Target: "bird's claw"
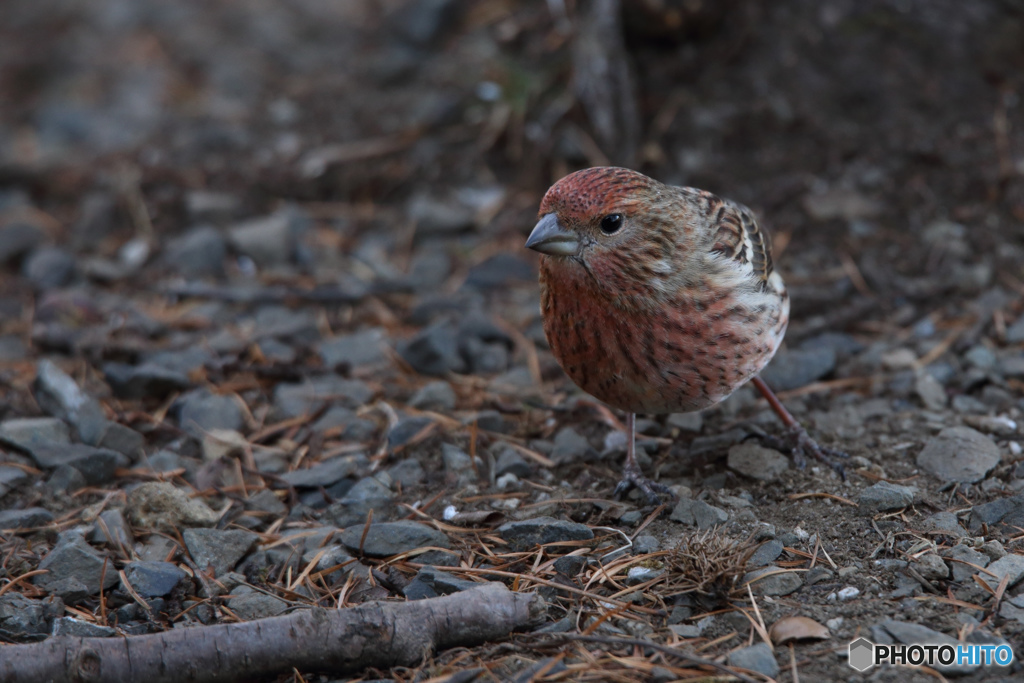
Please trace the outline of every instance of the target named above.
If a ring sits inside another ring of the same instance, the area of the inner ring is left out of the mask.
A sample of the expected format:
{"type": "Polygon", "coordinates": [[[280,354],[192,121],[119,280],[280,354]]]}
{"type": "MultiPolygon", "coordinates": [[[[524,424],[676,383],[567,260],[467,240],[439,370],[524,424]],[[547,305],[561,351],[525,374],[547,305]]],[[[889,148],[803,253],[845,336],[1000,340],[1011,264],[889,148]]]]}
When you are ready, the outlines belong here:
{"type": "Polygon", "coordinates": [[[795,425],[788,428],[783,437],[778,437],[767,435],[761,437],[762,443],[768,447],[788,452],[790,453],[797,468],[802,469],[806,468],[806,456],[810,456],[827,465],[846,481],[845,466],[836,459],[845,459],[850,456],[842,451],[820,446],[807,432],[801,425],[795,425]]]}
{"type": "Polygon", "coordinates": [[[643,495],[647,504],[651,506],[657,506],[663,503],[659,493],[675,498],[674,492],[667,486],[654,481],[644,476],[638,467],[632,467],[627,463],[623,470],[621,479],[615,487],[613,495],[615,499],[620,500],[633,488],[638,489],[643,495]]]}

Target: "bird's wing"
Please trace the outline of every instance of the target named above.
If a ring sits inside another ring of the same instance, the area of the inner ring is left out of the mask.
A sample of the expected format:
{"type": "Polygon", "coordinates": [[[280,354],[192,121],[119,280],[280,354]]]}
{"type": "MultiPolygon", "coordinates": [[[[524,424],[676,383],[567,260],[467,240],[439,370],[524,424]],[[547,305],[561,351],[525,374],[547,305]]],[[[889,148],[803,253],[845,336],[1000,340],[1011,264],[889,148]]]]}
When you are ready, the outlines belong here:
{"type": "Polygon", "coordinates": [[[749,266],[764,288],[769,286],[768,282],[773,270],[770,238],[766,230],[760,229],[752,211],[742,204],[720,199],[721,203],[713,213],[714,223],[718,229],[711,251],[720,253],[745,266],[749,266]]]}

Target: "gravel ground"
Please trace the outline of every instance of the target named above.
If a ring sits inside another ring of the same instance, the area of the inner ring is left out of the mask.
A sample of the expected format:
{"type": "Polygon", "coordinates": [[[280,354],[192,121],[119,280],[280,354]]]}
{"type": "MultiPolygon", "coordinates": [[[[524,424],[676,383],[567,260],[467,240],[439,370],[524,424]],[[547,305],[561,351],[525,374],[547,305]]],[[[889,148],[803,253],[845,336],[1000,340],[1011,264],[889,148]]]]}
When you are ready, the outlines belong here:
{"type": "MultiPolygon", "coordinates": [[[[624,21],[597,21],[594,9],[616,4],[437,0],[264,3],[46,0],[8,4],[0,34],[0,643],[34,642],[55,634],[111,636],[272,616],[303,607],[434,597],[490,579],[543,593],[550,606],[542,635],[438,654],[418,668],[366,672],[360,680],[684,680],[701,674],[658,652],[615,644],[615,639],[646,638],[781,680],[934,681],[935,672],[885,667],[858,674],[846,664],[847,644],[859,636],[886,643],[945,638],[1009,645],[1024,657],[1024,230],[1024,5],[1007,0],[628,2],[624,21]],[[846,482],[825,467],[798,468],[756,439],[782,428],[750,387],[702,414],[641,417],[642,465],[679,496],[659,509],[610,499],[625,443],[619,416],[571,386],[548,351],[540,325],[535,257],[521,247],[547,185],[575,168],[608,163],[631,165],[665,182],[698,186],[750,204],[773,230],[777,262],[793,298],[793,319],[784,348],[763,374],[814,437],[851,455],[846,482]],[[565,642],[556,635],[583,631],[611,639],[605,644],[565,642]]],[[[944,671],[968,681],[1017,681],[1022,666],[944,671]]],[[[329,680],[311,671],[293,680],[329,680]]]]}

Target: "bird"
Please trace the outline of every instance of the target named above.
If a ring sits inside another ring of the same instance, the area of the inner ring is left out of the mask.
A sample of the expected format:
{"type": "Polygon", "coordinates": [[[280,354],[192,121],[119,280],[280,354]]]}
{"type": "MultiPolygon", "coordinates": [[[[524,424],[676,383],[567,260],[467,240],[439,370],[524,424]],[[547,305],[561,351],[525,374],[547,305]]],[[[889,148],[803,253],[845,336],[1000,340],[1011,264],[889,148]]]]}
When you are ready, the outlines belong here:
{"type": "Polygon", "coordinates": [[[749,381],[759,390],[785,425],[784,437],[766,437],[771,446],[790,451],[797,467],[805,467],[807,454],[825,463],[845,477],[841,462],[846,453],[818,445],[759,376],[781,345],[789,322],[790,303],[787,288],[773,264],[770,239],[749,208],[704,190],[666,185],[629,168],[595,167],[573,172],[552,185],[541,201],[537,221],[524,246],[539,253],[540,305],[545,335],[554,358],[573,382],[593,397],[626,413],[627,455],[615,494],[619,498],[635,486],[651,504],[661,503],[659,493],[672,495],[669,488],[644,476],[636,459],[635,414],[661,414],[698,411],[719,403],[749,381]]]}

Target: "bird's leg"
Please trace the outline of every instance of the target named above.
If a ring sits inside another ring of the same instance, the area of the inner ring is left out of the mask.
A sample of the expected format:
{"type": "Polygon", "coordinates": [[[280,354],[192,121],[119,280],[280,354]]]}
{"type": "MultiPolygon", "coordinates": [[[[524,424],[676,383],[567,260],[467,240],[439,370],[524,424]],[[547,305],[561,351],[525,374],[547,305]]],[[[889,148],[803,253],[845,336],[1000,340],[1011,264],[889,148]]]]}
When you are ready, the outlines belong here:
{"type": "Polygon", "coordinates": [[[842,479],[846,478],[844,466],[835,458],[849,458],[848,454],[838,450],[822,447],[814,440],[781,402],[769,386],[760,377],[756,376],[751,380],[786,427],[786,435],[782,438],[766,436],[761,439],[770,447],[790,452],[797,467],[803,469],[806,465],[806,455],[810,455],[830,467],[839,474],[842,479]]]}
{"type": "Polygon", "coordinates": [[[637,461],[635,451],[635,413],[627,413],[626,425],[627,429],[627,456],[623,469],[622,478],[614,490],[614,496],[620,500],[629,490],[635,487],[642,492],[648,504],[655,506],[661,504],[661,499],[657,494],[662,493],[672,496],[672,491],[666,486],[656,482],[644,476],[637,461]]]}

